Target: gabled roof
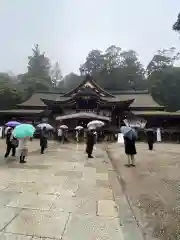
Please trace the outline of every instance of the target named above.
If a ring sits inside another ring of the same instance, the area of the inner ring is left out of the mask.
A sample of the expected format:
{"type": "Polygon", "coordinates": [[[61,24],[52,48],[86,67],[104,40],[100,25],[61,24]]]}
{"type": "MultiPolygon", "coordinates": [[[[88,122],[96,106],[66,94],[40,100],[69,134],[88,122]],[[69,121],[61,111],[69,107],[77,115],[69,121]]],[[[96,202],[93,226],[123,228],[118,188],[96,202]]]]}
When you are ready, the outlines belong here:
{"type": "Polygon", "coordinates": [[[99,94],[94,91],[93,90],[93,89],[89,87],[84,87],[86,88],[83,88],[76,93],[75,96],[81,97],[82,96],[90,96],[94,97],[92,96],[99,98],[101,97],[98,95],[99,94]]]}
{"type": "Polygon", "coordinates": [[[156,102],[154,100],[150,94],[151,93],[146,92],[142,92],[136,93],[137,92],[133,92],[129,93],[120,93],[115,97],[119,99],[119,101],[126,101],[130,99],[134,99],[134,100],[130,106],[132,108],[163,108],[165,107],[161,106],[156,102]]]}
{"type": "Polygon", "coordinates": [[[72,96],[76,94],[84,88],[89,87],[87,88],[91,88],[94,92],[98,94],[102,97],[109,97],[113,98],[114,96],[111,94],[107,92],[99,86],[98,85],[91,77],[92,76],[86,76],[85,80],[81,83],[74,89],[70,91],[69,92],[64,94],[64,96],[72,96]]]}
{"type": "Polygon", "coordinates": [[[17,115],[22,115],[24,114],[29,115],[27,114],[31,115],[43,113],[45,112],[44,110],[30,109],[31,110],[27,109],[10,109],[8,110],[0,110],[0,114],[3,115],[3,114],[6,115],[6,114],[8,115],[12,114],[17,115]]]}
{"type": "Polygon", "coordinates": [[[44,107],[46,106],[42,100],[41,99],[57,100],[55,99],[59,98],[60,94],[58,93],[44,92],[40,92],[42,93],[35,93],[26,101],[20,104],[17,105],[20,106],[24,106],[24,107],[28,106],[32,106],[32,107],[36,106],[40,107],[44,107]]]}
{"type": "Polygon", "coordinates": [[[58,104],[66,104],[75,101],[75,97],[83,96],[96,97],[98,101],[107,104],[113,105],[121,103],[130,105],[130,108],[134,109],[139,108],[145,108],[149,109],[152,108],[156,108],[163,109],[164,107],[155,102],[151,95],[148,91],[134,91],[136,90],[130,91],[110,91],[110,93],[98,86],[98,84],[89,76],[87,76],[82,83],[81,83],[74,89],[70,91],[65,93],[49,92],[43,92],[35,93],[25,102],[18,105],[24,107],[33,107],[35,106],[45,108],[48,104],[52,105],[53,103],[58,104]]]}
{"type": "MultiPolygon", "coordinates": [[[[132,92],[118,92],[118,94],[113,97],[100,97],[99,100],[103,100],[105,102],[110,103],[127,102],[131,103],[130,107],[133,108],[163,108],[165,107],[161,106],[153,100],[152,96],[146,91],[147,92],[138,92],[134,91],[132,92]]],[[[43,107],[47,106],[47,103],[52,102],[60,102],[58,103],[68,102],[74,99],[72,96],[65,96],[64,94],[56,93],[45,92],[41,93],[35,93],[26,101],[20,104],[19,105],[19,106],[28,107],[35,107],[35,106],[39,107],[43,107]]],[[[83,94],[80,90],[78,94],[83,94]]],[[[90,90],[88,88],[85,92],[90,90]]]]}

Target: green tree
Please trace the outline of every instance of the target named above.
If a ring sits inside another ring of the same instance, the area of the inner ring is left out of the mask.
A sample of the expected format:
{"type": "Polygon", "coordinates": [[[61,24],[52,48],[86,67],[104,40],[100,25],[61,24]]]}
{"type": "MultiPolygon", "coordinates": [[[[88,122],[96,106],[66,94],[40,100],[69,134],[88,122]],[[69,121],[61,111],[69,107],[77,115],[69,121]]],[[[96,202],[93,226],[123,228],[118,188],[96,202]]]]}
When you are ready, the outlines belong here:
{"type": "Polygon", "coordinates": [[[29,76],[28,72],[19,76],[19,84],[21,87],[22,90],[23,88],[26,95],[26,97],[30,97],[34,92],[41,91],[48,91],[52,88],[51,87],[49,82],[44,80],[44,78],[29,76]]]}
{"type": "Polygon", "coordinates": [[[55,88],[57,87],[60,81],[62,81],[63,78],[59,63],[57,61],[55,64],[51,69],[51,75],[52,87],[55,88]]]}
{"type": "Polygon", "coordinates": [[[0,73],[0,108],[3,109],[7,109],[13,107],[17,104],[21,102],[22,98],[22,96],[20,92],[18,90],[17,84],[13,84],[13,82],[10,76],[6,73],[0,73]]]}
{"type": "Polygon", "coordinates": [[[0,85],[1,87],[5,85],[8,86],[10,86],[11,82],[11,79],[9,75],[7,74],[9,73],[0,73],[0,85]]]}
{"type": "Polygon", "coordinates": [[[173,30],[179,32],[180,32],[180,13],[179,13],[176,21],[173,26],[173,30]]]}
{"type": "Polygon", "coordinates": [[[51,66],[50,61],[46,56],[45,58],[45,54],[40,52],[39,46],[37,43],[32,50],[32,56],[28,56],[28,72],[24,74],[20,74],[18,77],[19,81],[19,85],[21,85],[21,89],[23,88],[28,98],[32,93],[33,93],[37,91],[47,91],[51,89],[52,87],[52,83],[50,75],[50,68],[51,66]]]}
{"type": "Polygon", "coordinates": [[[38,44],[36,44],[32,50],[33,53],[31,57],[30,55],[28,58],[28,75],[32,77],[49,78],[50,74],[50,68],[51,66],[49,58],[45,57],[45,53],[41,53],[38,44]]]}
{"type": "Polygon", "coordinates": [[[167,67],[160,70],[161,71],[156,71],[151,74],[149,78],[150,84],[150,89],[152,96],[155,100],[157,102],[160,104],[165,106],[171,111],[179,110],[180,108],[180,98],[179,100],[180,92],[180,68],[176,67],[167,67]]]}
{"type": "Polygon", "coordinates": [[[139,90],[144,88],[145,79],[144,74],[144,69],[138,58],[138,56],[136,52],[132,50],[128,50],[130,51],[123,51],[121,54],[121,65],[120,69],[121,69],[120,73],[122,77],[121,76],[121,80],[123,80],[123,84],[126,86],[127,90],[139,90]]]}
{"type": "Polygon", "coordinates": [[[92,50],[88,55],[84,64],[80,68],[81,75],[88,74],[94,77],[98,84],[104,88],[107,89],[117,90],[144,89],[145,85],[147,85],[145,80],[143,67],[139,60],[136,52],[132,50],[128,51],[122,51],[121,48],[114,45],[109,46],[104,53],[99,50],[92,50]]]}
{"type": "Polygon", "coordinates": [[[64,80],[60,82],[59,87],[59,88],[63,88],[64,85],[64,89],[69,90],[73,89],[79,85],[84,79],[84,76],[80,76],[76,74],[72,73],[71,73],[67,75],[62,79],[64,80]]]}
{"type": "Polygon", "coordinates": [[[158,50],[157,52],[152,59],[148,65],[146,71],[148,76],[151,75],[152,72],[156,71],[160,71],[165,68],[173,66],[175,61],[179,59],[179,53],[177,53],[175,48],[173,46],[173,48],[161,50],[158,50]]]}
{"type": "Polygon", "coordinates": [[[160,49],[154,56],[150,62],[147,67],[147,73],[148,79],[149,89],[154,99],[160,104],[167,106],[171,109],[174,109],[173,104],[172,106],[171,99],[173,100],[174,98],[172,94],[175,96],[173,88],[170,86],[176,84],[171,81],[176,81],[177,77],[176,78],[176,73],[179,71],[178,68],[174,68],[174,65],[175,61],[179,59],[179,53],[177,53],[175,48],[171,48],[169,49],[160,51],[160,49]],[[166,76],[170,77],[168,82],[166,77],[164,76],[166,76]]]}
{"type": "Polygon", "coordinates": [[[107,71],[110,72],[112,69],[120,67],[121,61],[121,48],[114,45],[112,45],[106,49],[104,56],[105,66],[104,66],[107,71]]]}
{"type": "Polygon", "coordinates": [[[81,75],[84,75],[89,74],[93,76],[94,75],[95,75],[101,71],[104,67],[105,62],[104,57],[104,53],[103,55],[102,51],[98,50],[94,50],[90,51],[90,52],[86,58],[86,59],[85,63],[81,65],[79,70],[80,70],[81,75]]]}

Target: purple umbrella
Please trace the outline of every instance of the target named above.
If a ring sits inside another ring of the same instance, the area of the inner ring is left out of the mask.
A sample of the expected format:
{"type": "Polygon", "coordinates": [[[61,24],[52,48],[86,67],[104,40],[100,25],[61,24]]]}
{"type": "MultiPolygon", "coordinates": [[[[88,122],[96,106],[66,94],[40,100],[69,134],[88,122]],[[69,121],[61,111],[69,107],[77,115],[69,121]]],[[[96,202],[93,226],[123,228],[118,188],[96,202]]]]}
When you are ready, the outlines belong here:
{"type": "Polygon", "coordinates": [[[14,121],[10,121],[5,124],[5,125],[9,127],[15,127],[21,124],[20,122],[14,121]]]}

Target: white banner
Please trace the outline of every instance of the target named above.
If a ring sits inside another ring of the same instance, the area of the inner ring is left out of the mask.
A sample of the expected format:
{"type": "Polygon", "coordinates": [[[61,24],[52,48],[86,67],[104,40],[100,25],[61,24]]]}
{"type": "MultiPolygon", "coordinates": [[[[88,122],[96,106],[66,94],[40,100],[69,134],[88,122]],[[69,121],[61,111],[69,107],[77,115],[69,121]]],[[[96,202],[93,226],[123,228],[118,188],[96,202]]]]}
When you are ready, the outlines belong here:
{"type": "Polygon", "coordinates": [[[3,127],[1,125],[0,130],[0,138],[2,138],[3,134],[3,127]]]}
{"type": "Polygon", "coordinates": [[[122,133],[118,133],[118,138],[117,143],[124,144],[124,137],[122,133]]]}
{"type": "Polygon", "coordinates": [[[160,128],[157,128],[156,132],[157,136],[157,142],[161,142],[162,138],[161,140],[161,132],[160,128]]]}

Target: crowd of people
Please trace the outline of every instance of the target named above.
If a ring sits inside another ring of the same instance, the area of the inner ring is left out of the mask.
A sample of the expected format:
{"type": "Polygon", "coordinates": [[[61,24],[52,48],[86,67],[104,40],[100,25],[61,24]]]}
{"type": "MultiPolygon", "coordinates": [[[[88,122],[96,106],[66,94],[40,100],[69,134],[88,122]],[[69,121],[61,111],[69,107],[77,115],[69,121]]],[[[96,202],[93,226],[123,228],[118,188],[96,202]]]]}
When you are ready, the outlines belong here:
{"type": "MultiPolygon", "coordinates": [[[[6,134],[6,151],[4,157],[5,158],[6,158],[11,154],[12,157],[16,157],[18,158],[20,163],[26,163],[26,161],[25,159],[28,153],[28,142],[33,140],[31,139],[33,138],[27,137],[20,139],[18,139],[14,137],[13,132],[14,127],[8,127],[6,134]]],[[[48,136],[46,127],[45,127],[41,130],[40,139],[40,145],[41,151],[40,149],[41,154],[44,154],[44,150],[47,148],[48,136]]]]}
{"type": "MultiPolygon", "coordinates": [[[[28,153],[28,142],[33,140],[29,137],[18,139],[13,136],[13,127],[8,127],[8,128],[5,135],[6,135],[6,151],[4,157],[5,158],[6,158],[11,154],[12,157],[16,157],[18,158],[20,163],[26,163],[26,157],[28,153]]],[[[86,152],[88,156],[88,158],[93,158],[92,153],[93,151],[93,147],[96,142],[97,138],[97,134],[95,130],[91,129],[88,129],[86,136],[87,141],[86,142],[86,152]]],[[[45,126],[41,129],[40,138],[40,153],[43,154],[48,145],[48,131],[45,126]]],[[[59,128],[57,130],[58,141],[64,143],[66,136],[67,131],[64,130],[59,128]]],[[[76,131],[79,136],[80,132],[81,131],[76,131]]]]}
{"type": "MultiPolygon", "coordinates": [[[[16,156],[20,163],[26,163],[26,157],[28,153],[28,142],[33,139],[29,137],[27,137],[20,139],[15,138],[13,134],[12,135],[14,127],[8,127],[6,134],[6,151],[4,157],[6,158],[11,154],[12,158],[16,156]]],[[[132,128],[126,126],[122,126],[121,129],[121,133],[123,133],[125,152],[128,158],[128,162],[127,166],[130,167],[130,166],[135,167],[135,162],[136,148],[135,143],[137,139],[137,132],[132,128]]],[[[95,128],[88,128],[86,132],[86,152],[88,156],[88,158],[93,158],[92,154],[94,145],[96,144],[98,135],[95,128]]],[[[40,153],[43,154],[48,145],[48,129],[45,127],[43,127],[40,132],[40,153]]],[[[155,132],[151,129],[150,129],[146,131],[146,132],[149,149],[151,152],[153,149],[153,145],[155,141],[155,132]]],[[[61,128],[57,129],[57,135],[59,142],[65,143],[64,142],[67,137],[67,129],[64,129],[61,128]]],[[[76,137],[77,143],[79,140],[79,136],[83,133],[82,129],[78,129],[77,131],[76,129],[76,137]]]]}

